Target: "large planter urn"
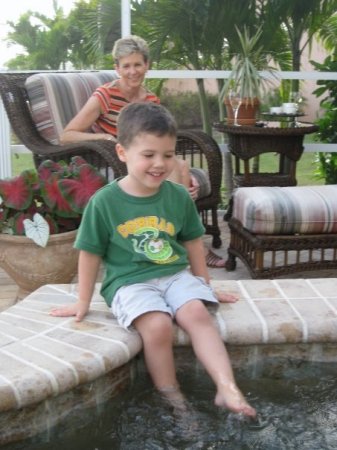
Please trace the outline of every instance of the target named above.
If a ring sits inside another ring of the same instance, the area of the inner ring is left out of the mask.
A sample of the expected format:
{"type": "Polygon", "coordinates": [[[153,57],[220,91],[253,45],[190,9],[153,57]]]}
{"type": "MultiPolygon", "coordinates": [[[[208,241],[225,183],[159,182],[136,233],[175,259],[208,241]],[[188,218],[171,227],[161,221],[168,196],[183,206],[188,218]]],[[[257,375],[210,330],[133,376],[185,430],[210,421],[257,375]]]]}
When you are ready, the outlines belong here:
{"type": "Polygon", "coordinates": [[[0,265],[19,287],[17,294],[17,300],[21,300],[30,293],[43,285],[48,284],[70,283],[77,273],[78,251],[73,246],[77,230],[68,232],[50,235],[47,246],[43,248],[34,243],[32,240],[24,236],[17,236],[0,233],[0,265]]]}

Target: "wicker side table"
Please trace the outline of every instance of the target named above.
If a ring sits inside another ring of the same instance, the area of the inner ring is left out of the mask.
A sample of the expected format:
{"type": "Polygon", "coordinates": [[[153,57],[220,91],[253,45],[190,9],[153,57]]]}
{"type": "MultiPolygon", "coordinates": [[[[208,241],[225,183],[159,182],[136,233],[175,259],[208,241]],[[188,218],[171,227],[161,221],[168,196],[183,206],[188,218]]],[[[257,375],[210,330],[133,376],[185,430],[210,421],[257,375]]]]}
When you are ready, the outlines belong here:
{"type": "Polygon", "coordinates": [[[235,158],[235,172],[233,178],[233,183],[235,187],[246,186],[293,186],[297,184],[296,175],[296,165],[303,152],[303,140],[305,135],[316,132],[319,128],[311,123],[301,122],[295,127],[280,127],[277,122],[265,122],[263,127],[253,126],[238,126],[228,125],[224,122],[214,124],[214,128],[219,131],[227,134],[228,138],[228,146],[231,153],[235,158]],[[273,173],[257,172],[251,171],[250,159],[265,153],[276,153],[279,159],[278,164],[278,171],[273,173]]]}

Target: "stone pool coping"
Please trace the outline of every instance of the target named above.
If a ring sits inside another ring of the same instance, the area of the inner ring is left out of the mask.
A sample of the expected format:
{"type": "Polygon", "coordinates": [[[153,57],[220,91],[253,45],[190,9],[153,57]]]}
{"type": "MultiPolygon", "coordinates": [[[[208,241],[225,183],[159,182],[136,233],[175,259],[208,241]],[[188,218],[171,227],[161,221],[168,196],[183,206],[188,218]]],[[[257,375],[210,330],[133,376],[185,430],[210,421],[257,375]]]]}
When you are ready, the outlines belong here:
{"type": "MultiPolygon", "coordinates": [[[[49,315],[50,309],[55,306],[74,301],[76,297],[76,284],[43,286],[19,303],[0,313],[0,412],[11,411],[41,402],[46,399],[57,396],[78,386],[94,380],[124,365],[143,349],[138,333],[126,331],[117,324],[99,294],[100,284],[97,284],[89,314],[83,322],[77,322],[72,318],[56,318],[49,315]]],[[[240,300],[234,304],[222,304],[214,316],[224,342],[235,345],[325,343],[337,342],[337,278],[315,279],[241,280],[212,281],[213,287],[240,295],[240,300]]],[[[188,336],[176,326],[174,345],[179,346],[189,345],[188,336]]]]}

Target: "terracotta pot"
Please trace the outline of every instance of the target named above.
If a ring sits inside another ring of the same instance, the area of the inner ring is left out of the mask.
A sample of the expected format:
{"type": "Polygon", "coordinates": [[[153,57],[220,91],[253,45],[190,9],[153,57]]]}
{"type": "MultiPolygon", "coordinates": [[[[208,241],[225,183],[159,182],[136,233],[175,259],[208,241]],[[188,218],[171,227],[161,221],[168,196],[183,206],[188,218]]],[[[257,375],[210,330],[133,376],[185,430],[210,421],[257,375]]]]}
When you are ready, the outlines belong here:
{"type": "MultiPolygon", "coordinates": [[[[260,103],[259,99],[257,98],[252,99],[252,101],[244,98],[242,103],[238,111],[238,125],[254,126],[256,123],[256,117],[259,111],[260,103]]],[[[227,123],[230,125],[234,124],[233,110],[227,97],[224,102],[226,107],[227,115],[227,123]]]]}
{"type": "Polygon", "coordinates": [[[4,234],[0,234],[0,265],[12,279],[16,282],[19,287],[16,300],[20,300],[41,286],[47,284],[70,283],[77,273],[78,251],[73,246],[77,230],[69,232],[51,235],[45,248],[38,246],[30,239],[24,236],[15,236],[4,234]]]}

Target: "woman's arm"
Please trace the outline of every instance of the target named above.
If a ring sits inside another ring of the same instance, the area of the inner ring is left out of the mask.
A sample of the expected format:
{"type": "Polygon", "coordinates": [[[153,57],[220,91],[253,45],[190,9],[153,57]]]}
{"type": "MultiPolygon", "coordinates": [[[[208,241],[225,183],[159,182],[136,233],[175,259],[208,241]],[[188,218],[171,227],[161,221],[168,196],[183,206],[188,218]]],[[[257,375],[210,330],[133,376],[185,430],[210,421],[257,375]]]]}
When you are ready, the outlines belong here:
{"type": "Polygon", "coordinates": [[[73,142],[77,142],[85,140],[96,140],[100,139],[111,140],[116,140],[112,135],[104,133],[92,133],[88,131],[97,119],[101,113],[99,101],[96,97],[92,96],[78,113],[68,124],[63,131],[60,137],[61,144],[64,144],[73,142]]]}

